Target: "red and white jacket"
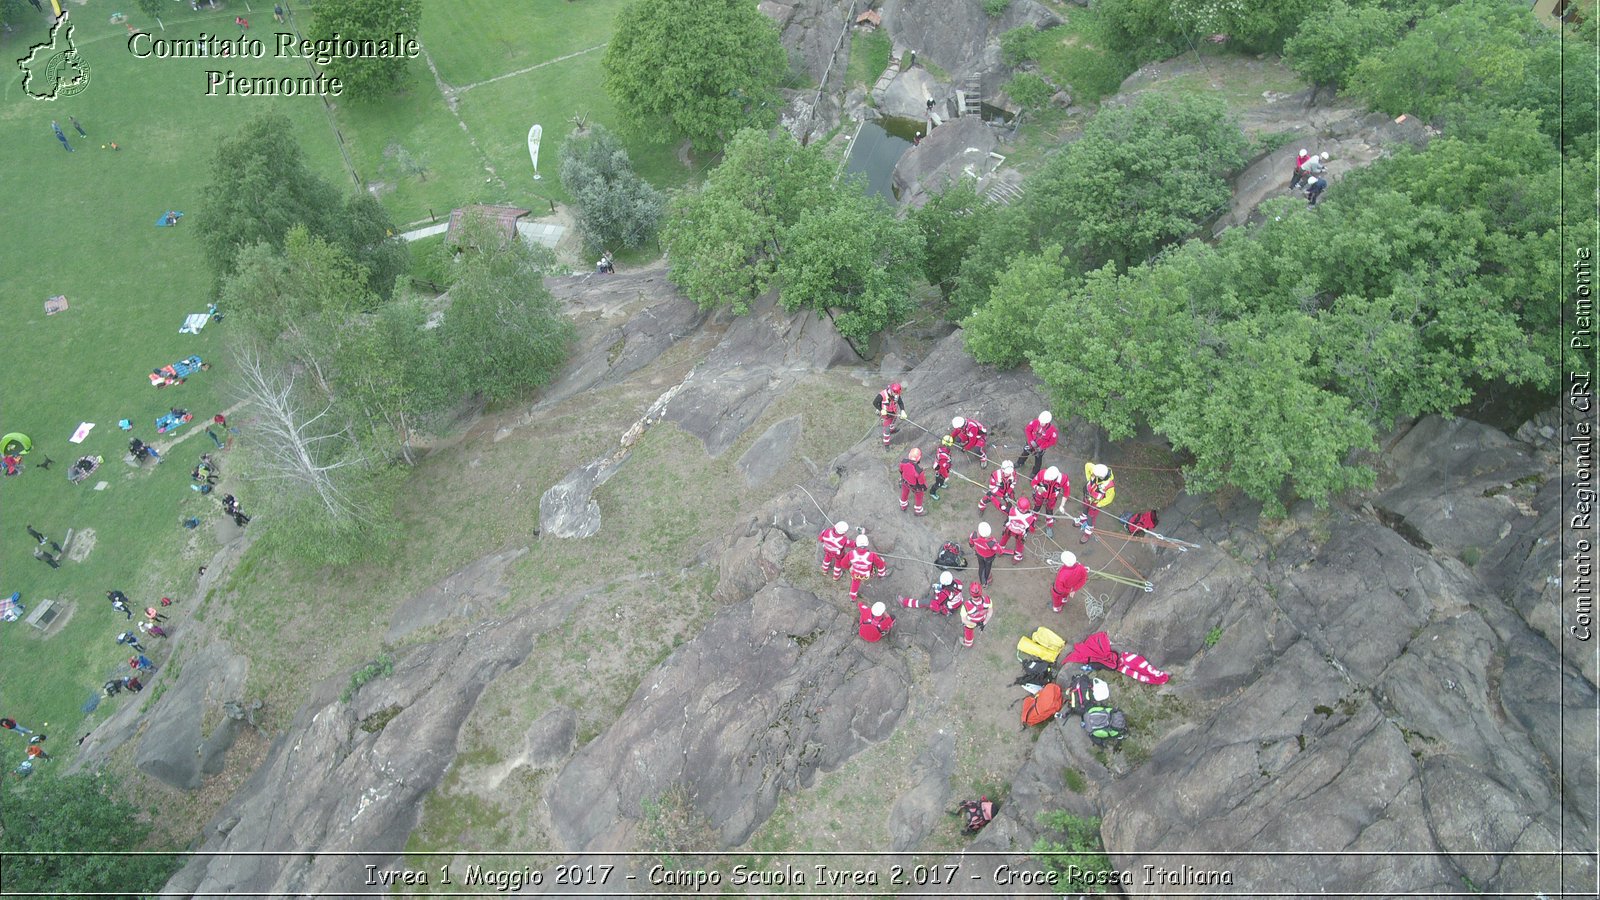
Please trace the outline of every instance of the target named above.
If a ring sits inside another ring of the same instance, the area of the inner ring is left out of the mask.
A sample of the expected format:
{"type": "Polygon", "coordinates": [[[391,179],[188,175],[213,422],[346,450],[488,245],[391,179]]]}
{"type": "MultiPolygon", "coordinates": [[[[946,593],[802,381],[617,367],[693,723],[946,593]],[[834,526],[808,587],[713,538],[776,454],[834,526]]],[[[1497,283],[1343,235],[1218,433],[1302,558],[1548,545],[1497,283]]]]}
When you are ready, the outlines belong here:
{"type": "Polygon", "coordinates": [[[1002,551],[997,541],[991,537],[983,537],[974,532],[969,537],[969,544],[978,556],[984,558],[992,558],[998,556],[1002,551]]]}
{"type": "Polygon", "coordinates": [[[951,457],[949,448],[945,446],[941,443],[937,448],[934,468],[937,475],[948,479],[951,474],[951,457]]]}
{"type": "Polygon", "coordinates": [[[1070,498],[1070,485],[1064,473],[1058,481],[1052,481],[1045,478],[1045,473],[1041,472],[1032,478],[1031,483],[1033,490],[1032,504],[1035,510],[1048,515],[1054,512],[1060,502],[1070,498]]]}
{"type": "Polygon", "coordinates": [[[960,611],[963,623],[968,627],[974,627],[987,621],[992,611],[992,600],[987,596],[981,593],[981,585],[975,585],[972,591],[963,603],[960,611]]]}
{"type": "Polygon", "coordinates": [[[964,600],[963,594],[964,586],[960,580],[953,580],[950,586],[935,585],[935,592],[929,607],[939,614],[946,615],[958,609],[962,604],[964,600]]]}
{"type": "Polygon", "coordinates": [[[1007,520],[1004,527],[1009,532],[1019,535],[1030,533],[1034,530],[1037,520],[1036,514],[1030,510],[1024,511],[1015,507],[1007,514],[1007,520]]]}
{"type": "Polygon", "coordinates": [[[1016,482],[1014,472],[1008,475],[1004,469],[996,469],[990,476],[988,488],[988,494],[997,498],[1014,499],[1016,482]]]}
{"type": "Polygon", "coordinates": [[[886,574],[887,566],[885,561],[870,549],[854,548],[848,553],[847,564],[853,578],[863,579],[868,578],[875,572],[880,576],[886,574]]]}
{"type": "Polygon", "coordinates": [[[968,418],[961,429],[952,430],[951,435],[964,450],[972,450],[983,446],[986,441],[987,430],[982,424],[968,418]]]}
{"type": "Polygon", "coordinates": [[[1043,426],[1036,417],[1025,428],[1026,445],[1029,449],[1046,450],[1055,446],[1058,440],[1059,432],[1054,422],[1043,426]]]}
{"type": "Polygon", "coordinates": [[[915,489],[923,489],[927,486],[925,477],[918,462],[913,462],[910,458],[905,458],[900,462],[899,469],[903,483],[915,489]]]}
{"type": "Polygon", "coordinates": [[[829,558],[838,557],[843,551],[848,541],[848,533],[836,531],[830,524],[820,533],[818,539],[829,558]]]}

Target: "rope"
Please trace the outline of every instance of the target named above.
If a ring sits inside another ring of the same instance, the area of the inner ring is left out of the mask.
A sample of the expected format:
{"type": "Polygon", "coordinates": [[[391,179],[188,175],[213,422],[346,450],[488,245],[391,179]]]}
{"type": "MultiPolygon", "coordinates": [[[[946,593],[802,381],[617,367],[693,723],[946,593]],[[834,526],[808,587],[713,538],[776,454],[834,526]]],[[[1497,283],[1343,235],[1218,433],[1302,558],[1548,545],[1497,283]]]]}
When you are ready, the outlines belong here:
{"type": "Polygon", "coordinates": [[[830,523],[834,521],[832,518],[816,499],[803,485],[797,484],[795,486],[803,491],[811,499],[818,509],[824,519],[825,523],[830,523]]]}
{"type": "MultiPolygon", "coordinates": [[[[1146,535],[1156,540],[1163,541],[1186,550],[1190,548],[1198,549],[1199,545],[1166,536],[1156,532],[1134,525],[1127,519],[1110,512],[1102,508],[1097,507],[1101,514],[1109,516],[1129,528],[1136,528],[1145,535],[1128,535],[1132,537],[1142,537],[1146,535]]],[[[1073,497],[1072,499],[1087,508],[1091,507],[1091,503],[1081,497],[1073,497]]]]}
{"type": "Polygon", "coordinates": [[[1092,622],[1104,615],[1105,607],[1110,604],[1109,594],[1098,597],[1091,592],[1085,592],[1083,598],[1084,609],[1087,616],[1092,622]]]}

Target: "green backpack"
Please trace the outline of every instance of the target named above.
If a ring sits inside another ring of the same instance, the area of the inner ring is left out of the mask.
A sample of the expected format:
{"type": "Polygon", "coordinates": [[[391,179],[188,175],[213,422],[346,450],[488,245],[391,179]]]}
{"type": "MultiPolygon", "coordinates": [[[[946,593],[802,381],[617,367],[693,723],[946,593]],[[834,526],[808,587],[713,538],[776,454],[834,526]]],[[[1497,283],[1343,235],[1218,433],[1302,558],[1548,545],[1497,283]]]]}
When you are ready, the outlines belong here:
{"type": "Polygon", "coordinates": [[[1118,746],[1128,733],[1128,726],[1125,714],[1120,709],[1096,705],[1085,710],[1082,717],[1082,725],[1095,745],[1102,747],[1109,745],[1118,746]]]}

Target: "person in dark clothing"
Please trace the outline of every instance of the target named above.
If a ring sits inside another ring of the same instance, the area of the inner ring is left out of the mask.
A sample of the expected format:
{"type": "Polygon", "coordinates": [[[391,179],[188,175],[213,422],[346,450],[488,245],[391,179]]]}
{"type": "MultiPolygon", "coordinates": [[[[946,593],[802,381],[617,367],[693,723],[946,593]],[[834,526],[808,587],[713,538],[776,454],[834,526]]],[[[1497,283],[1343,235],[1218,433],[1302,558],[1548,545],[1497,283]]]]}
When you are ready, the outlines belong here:
{"type": "Polygon", "coordinates": [[[43,561],[53,569],[60,569],[60,564],[59,559],[41,550],[36,549],[33,554],[35,559],[43,561]]]}
{"type": "Polygon", "coordinates": [[[1307,183],[1307,187],[1306,194],[1308,202],[1308,207],[1314,207],[1318,202],[1320,196],[1326,188],[1328,183],[1324,177],[1320,176],[1313,176],[1307,183]]]}
{"type": "Polygon", "coordinates": [[[47,538],[46,536],[35,529],[30,525],[26,525],[26,530],[36,541],[40,545],[49,544],[58,556],[62,551],[61,546],[56,542],[47,538]]]}
{"type": "Polygon", "coordinates": [[[80,136],[87,137],[87,133],[77,119],[73,116],[69,115],[69,121],[72,126],[80,135],[80,136]]]}

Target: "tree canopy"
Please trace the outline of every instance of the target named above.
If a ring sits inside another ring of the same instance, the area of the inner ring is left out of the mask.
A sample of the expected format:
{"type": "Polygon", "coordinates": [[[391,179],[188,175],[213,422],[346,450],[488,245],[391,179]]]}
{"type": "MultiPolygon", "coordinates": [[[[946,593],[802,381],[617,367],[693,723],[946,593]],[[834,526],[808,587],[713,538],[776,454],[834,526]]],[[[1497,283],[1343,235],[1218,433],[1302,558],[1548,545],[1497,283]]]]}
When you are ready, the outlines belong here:
{"type": "MultiPolygon", "coordinates": [[[[315,41],[336,37],[358,40],[374,40],[399,34],[414,39],[419,31],[422,6],[421,0],[319,0],[312,8],[312,19],[308,36],[315,41]]],[[[345,95],[356,100],[375,98],[398,90],[404,86],[409,59],[405,57],[339,56],[322,66],[327,74],[342,80],[345,95]]]]}
{"type": "Polygon", "coordinates": [[[239,252],[262,242],[282,251],[289,232],[295,225],[334,245],[365,268],[366,286],[383,299],[392,295],[395,278],[404,271],[409,257],[404,243],[393,235],[393,225],[380,203],[362,192],[342,200],[337,189],[309,169],[288,120],[280,114],[265,114],[247,122],[237,134],[219,143],[212,157],[212,175],[196,220],[205,223],[198,233],[210,267],[220,283],[236,269],[239,252]]]}
{"type": "Polygon", "coordinates": [[[776,88],[787,72],[787,57],[774,23],[753,4],[744,0],[639,0],[620,12],[614,33],[603,56],[604,86],[627,127],[641,134],[688,138],[698,152],[715,152],[738,130],[746,127],[767,128],[776,122],[780,103],[776,88]]]}
{"type": "Polygon", "coordinates": [[[847,181],[826,205],[804,210],[786,237],[784,253],[778,266],[781,304],[790,312],[805,308],[831,316],[839,333],[862,342],[882,330],[902,323],[912,311],[911,291],[922,257],[922,235],[912,223],[896,218],[894,211],[877,196],[869,196],[861,184],[847,181]]]}
{"type": "Polygon", "coordinates": [[[597,124],[587,137],[571,136],[562,144],[560,170],[562,184],[572,197],[577,210],[577,223],[587,250],[592,253],[608,249],[638,248],[653,238],[665,207],[665,197],[635,173],[626,150],[615,136],[597,124]]]}
{"type": "Polygon", "coordinates": [[[113,851],[161,849],[148,846],[152,829],[149,817],[133,804],[110,775],[84,773],[63,775],[40,769],[25,781],[10,777],[0,779],[0,850],[5,856],[5,887],[8,892],[36,892],[43,895],[66,896],[96,893],[138,895],[157,892],[179,865],[178,855],[86,856],[47,855],[98,849],[113,851]]]}

